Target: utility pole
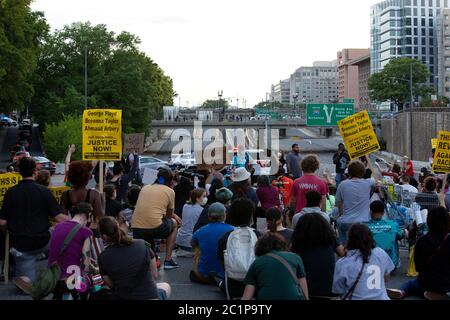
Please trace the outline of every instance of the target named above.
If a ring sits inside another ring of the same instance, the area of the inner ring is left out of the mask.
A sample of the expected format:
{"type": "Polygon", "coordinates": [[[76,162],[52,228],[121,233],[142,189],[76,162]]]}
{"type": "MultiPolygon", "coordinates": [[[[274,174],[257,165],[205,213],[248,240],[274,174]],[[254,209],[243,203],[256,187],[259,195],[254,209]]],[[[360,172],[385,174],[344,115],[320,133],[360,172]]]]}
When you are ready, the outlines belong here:
{"type": "Polygon", "coordinates": [[[85,109],[87,109],[87,79],[88,75],[87,66],[87,46],[85,46],[85,53],[84,51],[85,55],[85,100],[84,98],[85,105],[85,109]]]}

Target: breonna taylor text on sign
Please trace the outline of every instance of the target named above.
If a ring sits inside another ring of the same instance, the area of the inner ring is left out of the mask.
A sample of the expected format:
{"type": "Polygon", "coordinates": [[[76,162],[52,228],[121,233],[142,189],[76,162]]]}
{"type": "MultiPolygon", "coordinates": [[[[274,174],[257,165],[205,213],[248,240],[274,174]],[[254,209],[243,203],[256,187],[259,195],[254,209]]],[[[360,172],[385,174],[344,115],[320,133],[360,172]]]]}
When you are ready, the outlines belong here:
{"type": "Polygon", "coordinates": [[[121,121],[122,111],[114,109],[90,109],[83,112],[83,153],[83,160],[120,160],[122,155],[122,138],[121,121]]]}
{"type": "Polygon", "coordinates": [[[440,131],[438,135],[437,147],[434,155],[434,159],[432,168],[434,172],[441,172],[450,173],[450,132],[446,131],[440,131]]]}
{"type": "Polygon", "coordinates": [[[338,122],[339,130],[350,157],[353,159],[369,154],[375,151],[380,150],[380,146],[373,128],[372,123],[368,114],[367,111],[362,111],[339,121],[338,122]]]}

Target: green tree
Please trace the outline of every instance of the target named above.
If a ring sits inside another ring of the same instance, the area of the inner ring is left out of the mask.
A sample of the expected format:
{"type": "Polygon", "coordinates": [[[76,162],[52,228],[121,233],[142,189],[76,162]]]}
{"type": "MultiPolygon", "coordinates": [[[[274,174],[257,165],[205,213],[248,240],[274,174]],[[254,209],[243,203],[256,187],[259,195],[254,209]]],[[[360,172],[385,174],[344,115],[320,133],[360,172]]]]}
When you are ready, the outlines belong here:
{"type": "Polygon", "coordinates": [[[430,71],[428,69],[423,63],[418,60],[409,58],[396,58],[389,61],[382,71],[374,74],[369,78],[369,86],[370,96],[373,101],[382,102],[390,100],[396,104],[401,110],[405,103],[410,101],[410,71],[412,67],[413,96],[415,97],[419,96],[424,97],[431,94],[435,91],[426,84],[427,80],[431,75],[430,71]]]}
{"type": "Polygon", "coordinates": [[[123,133],[142,132],[148,133],[153,116],[160,114],[164,105],[172,105],[174,93],[172,81],[152,59],[139,50],[140,38],[127,32],[123,32],[117,35],[113,32],[109,31],[105,25],[92,25],[88,23],[75,23],[60,30],[47,37],[39,63],[35,78],[36,94],[33,100],[33,114],[40,122],[55,123],[64,115],[80,115],[84,109],[85,55],[87,50],[88,64],[88,108],[114,108],[123,110],[123,133]],[[53,110],[50,115],[47,110],[53,110]]]}
{"type": "Polygon", "coordinates": [[[0,109],[3,113],[16,109],[20,111],[24,109],[24,105],[29,102],[34,92],[32,82],[32,75],[36,68],[41,43],[48,31],[49,27],[41,12],[32,12],[30,8],[31,0],[0,0],[0,109]]]}
{"type": "Polygon", "coordinates": [[[62,120],[57,123],[47,124],[44,133],[43,146],[47,156],[54,161],[63,161],[67,152],[68,146],[73,143],[76,147],[76,153],[72,156],[72,160],[80,160],[82,155],[81,151],[82,145],[82,116],[65,116],[62,120]]]}
{"type": "Polygon", "coordinates": [[[226,110],[229,108],[229,103],[228,101],[224,99],[217,100],[207,99],[201,106],[201,108],[210,109],[215,109],[217,108],[222,109],[224,105],[226,110]]]}
{"type": "Polygon", "coordinates": [[[254,106],[255,110],[257,108],[273,109],[278,108],[283,108],[284,106],[281,102],[277,101],[262,101],[254,106]]]}

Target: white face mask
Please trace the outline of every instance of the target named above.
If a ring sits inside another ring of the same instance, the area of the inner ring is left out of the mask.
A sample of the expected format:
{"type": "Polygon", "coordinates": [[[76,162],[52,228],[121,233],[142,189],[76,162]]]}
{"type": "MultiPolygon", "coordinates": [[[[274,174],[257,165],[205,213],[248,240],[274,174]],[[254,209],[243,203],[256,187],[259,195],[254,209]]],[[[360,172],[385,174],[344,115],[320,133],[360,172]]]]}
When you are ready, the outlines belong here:
{"type": "Polygon", "coordinates": [[[204,206],[207,204],[208,198],[206,197],[204,197],[202,202],[201,205],[204,206]]]}

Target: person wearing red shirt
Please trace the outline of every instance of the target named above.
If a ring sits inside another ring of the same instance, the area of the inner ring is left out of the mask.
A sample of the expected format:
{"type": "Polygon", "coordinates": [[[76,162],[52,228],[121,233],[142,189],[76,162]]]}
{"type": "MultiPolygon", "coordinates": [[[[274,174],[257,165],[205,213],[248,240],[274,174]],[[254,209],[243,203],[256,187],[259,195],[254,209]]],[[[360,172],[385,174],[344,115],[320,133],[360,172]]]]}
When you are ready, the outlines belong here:
{"type": "Polygon", "coordinates": [[[411,177],[414,177],[414,171],[413,164],[411,160],[409,160],[408,156],[405,155],[403,158],[403,170],[405,174],[411,177]]]}
{"type": "Polygon", "coordinates": [[[328,186],[325,180],[319,177],[314,173],[319,169],[320,161],[316,155],[308,155],[303,158],[301,163],[301,167],[303,171],[303,176],[295,180],[292,188],[291,195],[290,203],[291,207],[295,207],[295,213],[299,213],[306,205],[306,198],[305,196],[308,191],[316,191],[321,194],[322,198],[320,203],[320,207],[324,212],[326,209],[326,196],[329,191],[328,186]]]}

